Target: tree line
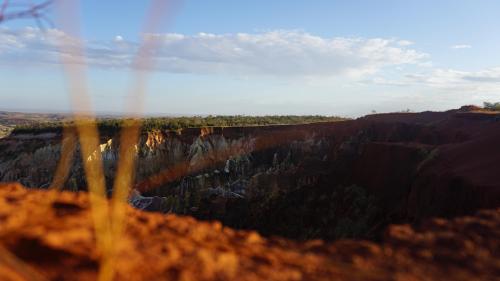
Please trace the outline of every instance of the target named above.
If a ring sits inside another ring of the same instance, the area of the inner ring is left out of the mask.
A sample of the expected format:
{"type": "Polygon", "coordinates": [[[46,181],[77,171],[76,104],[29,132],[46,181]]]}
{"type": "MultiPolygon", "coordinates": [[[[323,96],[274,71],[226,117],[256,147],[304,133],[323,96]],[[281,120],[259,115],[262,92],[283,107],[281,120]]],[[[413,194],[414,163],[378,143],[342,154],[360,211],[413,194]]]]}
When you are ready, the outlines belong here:
{"type": "Polygon", "coordinates": [[[483,105],[484,109],[495,111],[500,111],[500,102],[490,103],[492,102],[484,102],[483,105]]]}
{"type": "MultiPolygon", "coordinates": [[[[188,128],[205,127],[224,127],[247,126],[284,125],[301,124],[323,122],[332,122],[345,120],[345,118],[334,116],[310,115],[280,115],[258,116],[246,116],[242,115],[226,116],[210,116],[174,117],[163,117],[145,118],[141,120],[143,131],[162,130],[171,130],[171,131],[188,128]]],[[[35,122],[16,126],[12,133],[20,134],[61,133],[64,127],[75,127],[74,121],[57,121],[55,122],[35,122]]],[[[96,120],[100,133],[113,134],[119,132],[126,122],[127,119],[110,118],[96,120]]]]}

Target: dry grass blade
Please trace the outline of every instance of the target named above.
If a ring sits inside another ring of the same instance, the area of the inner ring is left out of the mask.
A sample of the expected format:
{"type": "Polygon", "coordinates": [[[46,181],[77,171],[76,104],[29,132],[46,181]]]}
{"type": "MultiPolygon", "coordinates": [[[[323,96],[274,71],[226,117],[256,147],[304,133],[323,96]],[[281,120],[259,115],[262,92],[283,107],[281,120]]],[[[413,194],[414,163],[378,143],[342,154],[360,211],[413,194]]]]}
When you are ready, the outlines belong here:
{"type": "Polygon", "coordinates": [[[73,129],[66,127],[63,128],[61,151],[61,156],[56,169],[50,188],[58,189],[62,189],[68,177],[73,160],[74,154],[76,148],[77,142],[77,137],[76,133],[73,129]]]}
{"type": "MultiPolygon", "coordinates": [[[[153,67],[152,53],[156,50],[157,45],[157,41],[148,34],[156,32],[165,18],[171,10],[170,1],[152,0],[150,5],[143,31],[145,35],[134,61],[133,66],[135,76],[129,97],[130,97],[130,103],[127,109],[135,118],[125,120],[120,139],[119,163],[113,188],[113,194],[111,216],[111,224],[113,241],[118,243],[118,239],[126,225],[125,216],[125,212],[126,200],[134,181],[135,159],[137,153],[136,146],[139,140],[141,123],[139,117],[142,111],[145,93],[147,71],[153,67]]],[[[113,250],[106,259],[107,261],[102,268],[102,276],[101,280],[111,280],[114,274],[113,261],[115,254],[113,250]]],[[[113,249],[118,247],[114,244],[113,249]]]]}
{"type": "Polygon", "coordinates": [[[73,1],[58,1],[56,6],[63,30],[68,36],[63,39],[59,42],[62,53],[61,59],[69,90],[70,97],[75,115],[75,122],[80,144],[83,164],[86,176],[92,210],[92,216],[94,224],[98,249],[104,255],[108,252],[111,247],[111,242],[109,222],[109,214],[107,201],[105,197],[105,183],[101,156],[99,144],[99,135],[95,119],[91,113],[91,104],[86,85],[86,77],[85,64],[82,43],[79,39],[78,9],[73,1]]]}

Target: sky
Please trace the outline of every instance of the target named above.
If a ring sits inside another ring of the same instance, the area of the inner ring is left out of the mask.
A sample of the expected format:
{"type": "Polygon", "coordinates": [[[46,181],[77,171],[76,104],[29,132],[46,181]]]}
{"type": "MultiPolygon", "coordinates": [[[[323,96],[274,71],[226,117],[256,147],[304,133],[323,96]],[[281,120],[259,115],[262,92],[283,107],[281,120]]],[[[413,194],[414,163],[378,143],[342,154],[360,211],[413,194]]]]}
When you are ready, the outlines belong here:
{"type": "MultiPolygon", "coordinates": [[[[199,0],[169,1],[161,27],[151,30],[145,29],[146,14],[150,9],[150,1],[82,0],[79,5],[81,34],[86,56],[87,82],[94,110],[104,113],[119,113],[126,110],[133,79],[132,63],[144,38],[153,39],[156,48],[152,52],[153,63],[147,69],[146,91],[144,113],[149,114],[180,114],[184,115],[231,114],[257,115],[272,114],[316,114],[355,117],[374,112],[445,110],[468,104],[481,105],[483,101],[500,102],[500,44],[500,0],[429,0],[409,1],[387,0],[362,0],[269,1],[199,0]]],[[[61,44],[70,44],[70,36],[55,11],[48,11],[47,16],[55,25],[44,24],[41,29],[33,19],[0,22],[0,110],[51,112],[66,112],[72,109],[68,96],[68,86],[61,63],[61,44]]]]}

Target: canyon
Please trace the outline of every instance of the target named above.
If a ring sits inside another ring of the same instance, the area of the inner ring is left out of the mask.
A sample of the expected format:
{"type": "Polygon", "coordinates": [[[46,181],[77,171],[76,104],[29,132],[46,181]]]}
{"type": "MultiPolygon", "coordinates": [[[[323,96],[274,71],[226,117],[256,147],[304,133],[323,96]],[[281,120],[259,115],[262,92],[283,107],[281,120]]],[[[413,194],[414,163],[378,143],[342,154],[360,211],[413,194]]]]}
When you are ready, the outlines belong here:
{"type": "MultiPolygon", "coordinates": [[[[500,153],[500,115],[470,107],[442,112],[398,113],[371,115],[353,120],[296,125],[275,126],[191,128],[173,131],[144,131],[135,149],[136,163],[134,185],[125,212],[127,219],[123,234],[115,242],[117,258],[113,262],[117,280],[339,280],[497,280],[500,273],[500,182],[498,178],[500,153]]],[[[103,160],[108,194],[112,194],[112,185],[119,160],[119,135],[102,133],[99,149],[86,159],[82,160],[77,146],[67,177],[54,178],[61,152],[76,140],[75,135],[46,132],[35,134],[12,134],[0,140],[0,181],[0,189],[0,280],[96,280],[104,256],[96,247],[96,230],[93,220],[82,161],[93,161],[99,153],[103,160]]]]}
{"type": "MultiPolygon", "coordinates": [[[[314,239],[365,238],[373,240],[380,240],[384,230],[391,223],[414,223],[430,217],[450,217],[473,214],[478,209],[500,207],[500,183],[498,179],[500,152],[500,115],[464,107],[458,110],[439,112],[376,114],[348,121],[279,126],[222,127],[194,128],[172,131],[151,130],[143,133],[136,148],[135,188],[141,195],[130,200],[135,206],[145,210],[191,216],[203,220],[218,220],[224,225],[239,229],[253,229],[266,236],[275,235],[301,240],[314,239]]],[[[70,140],[57,132],[37,134],[13,134],[0,140],[0,182],[16,181],[30,188],[48,188],[53,181],[55,172],[62,148],[70,140]]],[[[109,195],[119,159],[119,134],[101,134],[101,144],[97,152],[102,156],[109,195]]],[[[71,165],[69,176],[62,180],[64,189],[74,191],[85,190],[86,182],[81,158],[77,148],[76,159],[71,165]]]]}

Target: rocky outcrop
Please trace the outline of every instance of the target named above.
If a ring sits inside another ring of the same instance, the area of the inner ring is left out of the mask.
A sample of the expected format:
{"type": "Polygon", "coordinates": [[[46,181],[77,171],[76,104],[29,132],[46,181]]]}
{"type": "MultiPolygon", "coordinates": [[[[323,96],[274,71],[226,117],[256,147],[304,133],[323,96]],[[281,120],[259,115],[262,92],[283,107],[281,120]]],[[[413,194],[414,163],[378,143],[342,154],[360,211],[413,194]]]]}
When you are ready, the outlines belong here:
{"type": "MultiPolygon", "coordinates": [[[[497,162],[500,157],[500,119],[498,114],[462,110],[438,112],[379,114],[348,121],[302,125],[216,128],[192,128],[174,132],[152,131],[143,134],[136,148],[137,160],[135,188],[147,197],[156,196],[158,211],[189,215],[200,219],[219,220],[225,224],[236,228],[255,229],[261,233],[301,239],[323,238],[332,239],[343,237],[380,239],[382,231],[390,222],[414,222],[432,216],[448,217],[471,214],[480,208],[494,208],[500,206],[500,185],[497,162]]],[[[0,140],[0,181],[19,181],[30,187],[46,187],[51,183],[63,141],[60,135],[12,135],[0,140]]],[[[108,187],[111,188],[119,157],[119,141],[117,136],[102,136],[99,152],[103,159],[108,187]]],[[[85,190],[85,180],[81,159],[77,159],[72,166],[69,178],[63,186],[72,190],[85,190]]]]}
{"type": "MultiPolygon", "coordinates": [[[[175,132],[165,132],[153,131],[143,134],[137,147],[136,188],[148,196],[158,196],[169,198],[166,209],[179,213],[190,213],[192,209],[199,209],[200,199],[214,197],[240,198],[245,196],[246,186],[256,174],[272,171],[293,169],[305,156],[322,158],[330,144],[323,141],[313,128],[297,126],[271,126],[267,127],[187,129],[175,132]]],[[[60,156],[61,147],[66,141],[59,134],[49,138],[39,138],[35,136],[14,135],[1,141],[3,150],[0,154],[0,181],[17,181],[29,187],[46,187],[50,185],[60,156]]],[[[101,153],[108,188],[111,188],[118,161],[119,141],[117,136],[103,136],[97,153],[101,153]]],[[[72,190],[85,190],[85,179],[81,158],[77,152],[77,158],[72,165],[69,177],[63,187],[72,190]]]]}
{"type": "MultiPolygon", "coordinates": [[[[500,209],[481,211],[472,216],[461,217],[450,220],[440,219],[428,220],[418,226],[396,225],[389,227],[380,243],[358,240],[341,240],[331,243],[315,240],[300,242],[279,238],[265,238],[252,231],[239,231],[224,227],[218,222],[199,222],[192,218],[142,212],[128,207],[126,211],[128,223],[124,233],[117,239],[118,251],[114,266],[117,272],[115,280],[331,280],[498,280],[500,271],[500,209]]],[[[0,186],[0,280],[33,280],[33,276],[40,276],[49,280],[96,280],[101,257],[95,246],[95,240],[87,194],[29,189],[14,184],[0,186]]]]}

